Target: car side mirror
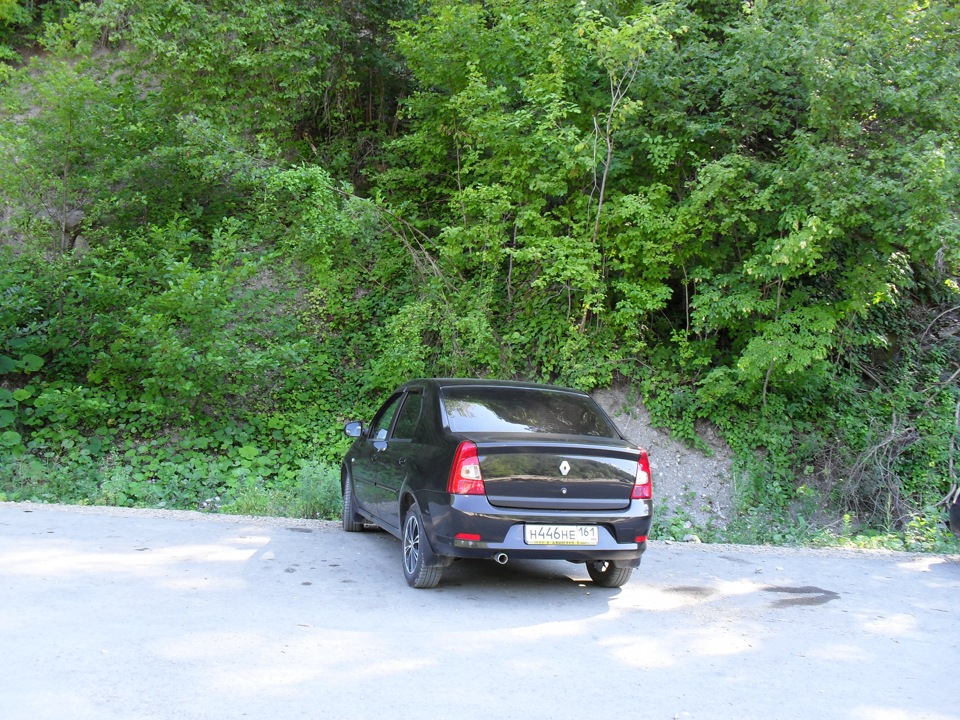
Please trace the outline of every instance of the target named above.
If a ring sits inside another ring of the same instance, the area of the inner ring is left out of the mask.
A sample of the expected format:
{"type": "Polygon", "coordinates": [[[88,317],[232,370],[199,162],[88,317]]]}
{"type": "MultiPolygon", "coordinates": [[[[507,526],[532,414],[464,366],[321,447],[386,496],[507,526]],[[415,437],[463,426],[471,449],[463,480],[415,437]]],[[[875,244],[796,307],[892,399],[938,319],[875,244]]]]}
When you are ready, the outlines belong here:
{"type": "Polygon", "coordinates": [[[344,432],[348,437],[359,438],[363,433],[363,426],[362,422],[355,421],[347,422],[344,428],[344,432]]]}

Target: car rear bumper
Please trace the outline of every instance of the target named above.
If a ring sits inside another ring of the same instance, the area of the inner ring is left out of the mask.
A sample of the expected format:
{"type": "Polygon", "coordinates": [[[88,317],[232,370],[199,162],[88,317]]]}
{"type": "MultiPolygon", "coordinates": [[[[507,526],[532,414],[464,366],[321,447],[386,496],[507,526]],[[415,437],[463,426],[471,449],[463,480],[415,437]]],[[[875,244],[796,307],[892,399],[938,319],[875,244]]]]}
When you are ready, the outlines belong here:
{"type": "Polygon", "coordinates": [[[536,559],[559,559],[574,562],[586,562],[594,560],[611,560],[620,565],[636,566],[646,548],[646,540],[652,520],[652,502],[634,500],[625,510],[611,511],[552,512],[540,510],[508,509],[492,506],[484,496],[454,496],[442,495],[423,504],[425,528],[434,553],[441,556],[464,558],[491,558],[503,552],[513,558],[536,559]],[[523,540],[525,524],[562,525],[592,525],[598,528],[598,542],[594,545],[530,545],[523,540]]]}

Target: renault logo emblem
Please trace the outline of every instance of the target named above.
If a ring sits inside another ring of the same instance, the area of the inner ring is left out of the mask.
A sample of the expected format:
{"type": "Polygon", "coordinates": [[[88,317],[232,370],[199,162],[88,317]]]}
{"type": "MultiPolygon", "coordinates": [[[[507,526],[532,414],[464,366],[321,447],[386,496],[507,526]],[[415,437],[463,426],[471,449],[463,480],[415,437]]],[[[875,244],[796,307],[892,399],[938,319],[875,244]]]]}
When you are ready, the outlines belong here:
{"type": "Polygon", "coordinates": [[[570,464],[565,460],[560,464],[559,469],[562,475],[565,476],[569,473],[570,469],[570,464]]]}

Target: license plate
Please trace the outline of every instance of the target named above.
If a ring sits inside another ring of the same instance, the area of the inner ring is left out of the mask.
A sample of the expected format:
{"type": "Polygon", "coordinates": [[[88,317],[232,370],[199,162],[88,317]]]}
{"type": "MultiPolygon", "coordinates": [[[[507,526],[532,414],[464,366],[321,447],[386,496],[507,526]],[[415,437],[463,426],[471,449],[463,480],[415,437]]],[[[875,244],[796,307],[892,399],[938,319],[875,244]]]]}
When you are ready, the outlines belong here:
{"type": "Polygon", "coordinates": [[[598,530],[596,526],[571,525],[528,525],[524,525],[524,542],[529,545],[598,545],[598,530]]]}

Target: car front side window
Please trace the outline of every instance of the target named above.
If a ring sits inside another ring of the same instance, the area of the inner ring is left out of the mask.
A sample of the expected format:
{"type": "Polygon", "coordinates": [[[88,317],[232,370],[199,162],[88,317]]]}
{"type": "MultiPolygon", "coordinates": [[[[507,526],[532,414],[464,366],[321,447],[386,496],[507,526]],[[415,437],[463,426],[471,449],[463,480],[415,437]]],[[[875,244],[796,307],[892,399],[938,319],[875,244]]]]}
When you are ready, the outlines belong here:
{"type": "Polygon", "coordinates": [[[373,441],[383,441],[387,439],[390,427],[400,405],[401,395],[396,395],[384,406],[375,418],[371,426],[368,434],[368,438],[373,441]]]}

